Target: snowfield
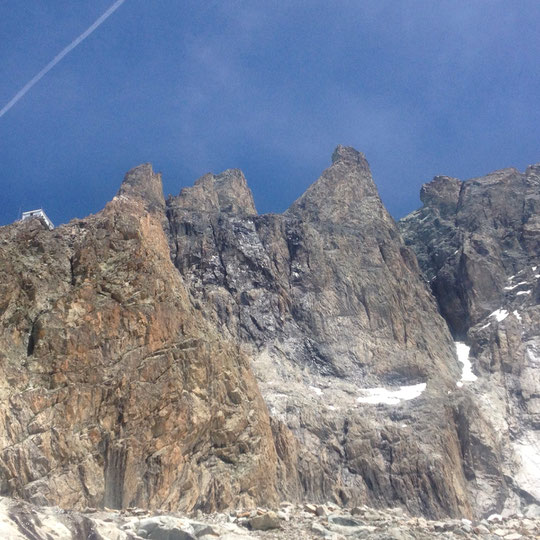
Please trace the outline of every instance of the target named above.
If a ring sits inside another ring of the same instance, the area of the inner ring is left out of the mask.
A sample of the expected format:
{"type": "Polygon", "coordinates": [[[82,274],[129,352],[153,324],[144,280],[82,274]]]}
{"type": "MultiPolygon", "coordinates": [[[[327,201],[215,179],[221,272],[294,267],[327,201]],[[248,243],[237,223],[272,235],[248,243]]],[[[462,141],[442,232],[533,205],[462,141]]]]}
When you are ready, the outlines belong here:
{"type": "Polygon", "coordinates": [[[477,376],[473,373],[472,368],[472,364],[469,359],[470,347],[464,343],[460,342],[455,342],[456,350],[459,362],[462,364],[462,375],[460,380],[456,383],[458,387],[462,387],[464,383],[469,382],[473,382],[477,380],[477,376]]]}
{"type": "Polygon", "coordinates": [[[489,317],[495,317],[498,322],[502,322],[508,315],[508,311],[501,308],[497,309],[499,310],[496,310],[489,315],[489,317]]]}
{"type": "Polygon", "coordinates": [[[397,390],[389,390],[382,387],[362,389],[360,393],[364,394],[357,398],[357,402],[361,403],[376,404],[381,404],[396,405],[403,401],[415,399],[422,394],[426,387],[426,383],[420,383],[415,385],[402,386],[397,390]]]}

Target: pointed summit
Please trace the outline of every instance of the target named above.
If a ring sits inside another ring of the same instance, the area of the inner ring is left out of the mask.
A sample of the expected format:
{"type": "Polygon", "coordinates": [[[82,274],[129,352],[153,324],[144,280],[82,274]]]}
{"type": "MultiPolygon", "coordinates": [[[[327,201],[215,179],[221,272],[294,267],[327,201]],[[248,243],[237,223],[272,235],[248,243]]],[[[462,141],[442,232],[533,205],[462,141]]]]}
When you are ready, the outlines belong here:
{"type": "Polygon", "coordinates": [[[134,168],[127,172],[117,195],[135,199],[139,199],[143,201],[148,211],[163,211],[165,207],[165,202],[163,194],[162,181],[160,173],[154,173],[151,163],[145,163],[134,168]]]}
{"type": "Polygon", "coordinates": [[[197,180],[192,187],[184,188],[175,199],[175,205],[182,208],[211,212],[219,212],[247,216],[257,214],[252,194],[241,170],[237,169],[228,169],[217,175],[208,173],[197,180]]]}
{"type": "Polygon", "coordinates": [[[422,186],[420,194],[420,198],[425,207],[434,207],[438,208],[440,213],[445,216],[452,213],[455,213],[457,208],[460,194],[463,184],[463,182],[457,178],[439,175],[434,177],[432,181],[427,183],[422,186]]]}
{"type": "Polygon", "coordinates": [[[332,155],[332,163],[335,164],[340,161],[347,162],[353,164],[357,164],[365,166],[369,168],[367,161],[363,153],[358,151],[354,148],[349,146],[338,145],[334,151],[332,155]]]}
{"type": "Polygon", "coordinates": [[[354,222],[361,218],[362,209],[365,209],[366,204],[376,204],[382,207],[377,190],[373,181],[368,163],[364,155],[353,148],[339,145],[332,154],[332,165],[324,171],[319,179],[309,187],[305,193],[290,206],[286,213],[296,215],[302,215],[304,219],[316,220],[340,223],[354,222]]]}

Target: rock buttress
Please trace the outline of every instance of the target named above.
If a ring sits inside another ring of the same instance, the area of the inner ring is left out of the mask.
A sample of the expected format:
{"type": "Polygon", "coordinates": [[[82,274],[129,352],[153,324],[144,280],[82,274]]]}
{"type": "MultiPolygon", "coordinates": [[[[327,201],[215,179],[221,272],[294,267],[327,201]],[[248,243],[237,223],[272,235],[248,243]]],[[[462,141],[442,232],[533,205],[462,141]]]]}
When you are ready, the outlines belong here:
{"type": "Polygon", "coordinates": [[[207,317],[229,338],[237,341],[253,359],[252,364],[275,425],[274,434],[280,437],[279,425],[290,430],[298,442],[296,455],[301,497],[322,501],[332,498],[344,504],[404,505],[415,513],[464,515],[471,512],[465,486],[458,438],[449,395],[460,375],[452,340],[419,271],[414,253],[404,245],[396,226],[379,199],[365,156],[350,147],[337,147],[331,166],[284,215],[256,215],[214,203],[213,175],[201,178],[194,186],[167,201],[174,262],[207,317]],[[420,397],[411,401],[401,400],[391,405],[361,402],[357,399],[376,386],[396,390],[427,385],[420,397]]]}
{"type": "Polygon", "coordinates": [[[422,188],[421,196],[424,206],[401,220],[400,227],[407,243],[416,251],[420,265],[436,296],[442,313],[456,336],[470,346],[470,360],[477,379],[468,383],[456,394],[455,415],[459,430],[465,470],[477,514],[482,515],[504,511],[508,513],[522,510],[527,504],[540,504],[540,398],[540,235],[539,218],[540,212],[539,165],[532,165],[523,173],[509,168],[463,182],[445,177],[437,177],[422,188]]]}
{"type": "Polygon", "coordinates": [[[246,357],[235,344],[227,343],[201,315],[172,262],[163,226],[164,220],[160,178],[146,165],[129,172],[116,198],[97,214],[50,231],[34,220],[0,228],[0,281],[5,284],[0,293],[0,492],[38,503],[73,508],[104,505],[117,508],[130,506],[186,510],[201,508],[208,511],[238,505],[262,504],[277,500],[276,481],[278,464],[269,417],[246,357]]]}

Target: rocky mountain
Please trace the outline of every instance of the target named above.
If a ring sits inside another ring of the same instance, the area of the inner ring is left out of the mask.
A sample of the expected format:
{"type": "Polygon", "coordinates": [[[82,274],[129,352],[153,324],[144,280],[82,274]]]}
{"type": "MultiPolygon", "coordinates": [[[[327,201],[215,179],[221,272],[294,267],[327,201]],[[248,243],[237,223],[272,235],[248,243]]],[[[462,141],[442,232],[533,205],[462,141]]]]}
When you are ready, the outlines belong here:
{"type": "Polygon", "coordinates": [[[252,365],[273,420],[278,447],[290,453],[289,444],[279,442],[286,427],[294,436],[294,464],[285,494],[289,497],[306,497],[319,501],[331,496],[344,504],[400,502],[417,512],[470,513],[460,461],[460,443],[447,393],[460,377],[452,340],[420,275],[413,253],[403,244],[396,226],[380,200],[364,156],[353,149],[339,146],[333,154],[332,165],[284,215],[256,215],[251,194],[240,171],[228,171],[216,177],[207,175],[167,202],[174,262],[208,318],[252,357],[252,365]],[[372,395],[376,388],[386,387],[391,391],[423,389],[428,388],[412,406],[397,397],[390,408],[372,395]],[[392,454],[399,447],[399,460],[392,454]]]}
{"type": "Polygon", "coordinates": [[[438,177],[422,187],[421,196],[424,207],[401,220],[401,230],[408,245],[414,246],[422,270],[429,281],[443,314],[455,335],[464,336],[469,328],[480,321],[504,302],[508,277],[534,265],[539,257],[540,243],[540,164],[528,168],[524,175],[513,169],[506,169],[464,182],[454,178],[438,177]]]}
{"type": "Polygon", "coordinates": [[[209,510],[231,504],[276,500],[277,457],[267,411],[246,358],[234,344],[225,342],[196,309],[180,275],[171,263],[167,238],[162,226],[165,204],[161,190],[161,178],[145,165],[128,174],[116,198],[99,213],[48,232],[37,219],[1,228],[0,252],[1,294],[0,370],[2,383],[0,417],[0,491],[40,504],[56,504],[70,508],[98,505],[120,508],[135,504],[160,509],[200,507],[209,510]]]}
{"type": "Polygon", "coordinates": [[[532,467],[537,459],[539,324],[534,257],[538,252],[538,168],[531,167],[525,175],[508,171],[465,182],[440,176],[422,189],[423,208],[404,219],[398,227],[381,202],[364,155],[351,148],[338,146],[328,169],[284,214],[258,215],[245,178],[239,169],[204,176],[175,196],[164,200],[160,178],[147,163],[128,172],[116,197],[101,212],[50,231],[37,219],[0,227],[0,403],[0,494],[67,508],[102,507],[189,511],[277,505],[280,500],[328,502],[351,508],[365,503],[378,508],[400,506],[415,515],[477,517],[537,503],[540,496],[532,467]],[[472,375],[458,359],[452,335],[471,346],[472,375]]]}
{"type": "Polygon", "coordinates": [[[501,501],[510,494],[493,486],[487,470],[481,476],[475,464],[489,455],[498,455],[508,488],[524,502],[538,502],[540,495],[540,210],[540,165],[532,165],[523,174],[514,169],[506,169],[463,182],[453,178],[438,177],[422,187],[421,198],[425,206],[401,220],[400,227],[407,244],[415,249],[422,270],[454,335],[466,342],[470,348],[472,366],[479,379],[468,388],[481,413],[468,416],[468,431],[475,440],[485,440],[486,426],[495,436],[480,453],[479,445],[473,442],[471,446],[473,453],[466,457],[470,474],[484,486],[477,503],[480,508],[486,508],[497,498],[501,501]]]}

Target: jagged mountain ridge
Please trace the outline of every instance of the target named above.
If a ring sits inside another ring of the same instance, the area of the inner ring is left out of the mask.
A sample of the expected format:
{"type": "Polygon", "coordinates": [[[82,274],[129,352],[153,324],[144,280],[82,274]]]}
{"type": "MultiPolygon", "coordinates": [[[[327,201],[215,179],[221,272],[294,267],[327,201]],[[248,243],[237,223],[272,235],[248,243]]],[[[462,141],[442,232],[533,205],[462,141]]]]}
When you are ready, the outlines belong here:
{"type": "Polygon", "coordinates": [[[441,511],[443,505],[452,506],[454,512],[469,512],[464,480],[459,469],[459,444],[446,394],[459,376],[452,341],[424,284],[419,279],[414,255],[403,245],[394,222],[382,204],[364,156],[352,148],[337,147],[331,167],[282,215],[255,215],[250,192],[237,170],[224,175],[243,189],[226,189],[238,195],[233,205],[208,207],[204,201],[218,201],[224,186],[205,177],[167,201],[171,232],[177,249],[173,254],[174,263],[207,313],[229,338],[240,342],[253,358],[252,365],[273,418],[286,425],[301,442],[298,453],[299,482],[308,498],[316,500],[329,494],[344,503],[398,500],[419,512],[441,511]],[[416,406],[389,419],[375,406],[358,407],[359,388],[428,383],[428,389],[416,406]],[[391,464],[390,445],[402,440],[402,459],[391,464]],[[438,421],[424,421],[430,407],[437,408],[438,421]],[[410,467],[418,454],[425,460],[418,469],[410,467]]]}
{"type": "Polygon", "coordinates": [[[342,504],[402,505],[418,515],[465,515],[502,509],[515,487],[508,482],[504,450],[468,388],[455,387],[461,373],[451,337],[414,257],[379,198],[365,156],[351,148],[337,147],[332,164],[314,185],[282,215],[258,215],[244,177],[238,169],[204,176],[178,196],[163,200],[161,180],[147,163],[128,172],[117,196],[101,213],[46,233],[37,221],[0,228],[2,280],[11,285],[0,301],[3,374],[3,440],[0,457],[2,493],[72,507],[101,504],[208,510],[281,499],[335,500],[342,504]],[[383,402],[373,388],[404,389],[383,402]],[[491,502],[476,504],[486,481],[493,495],[491,502]],[[480,448],[492,452],[475,460],[480,448]]]}
{"type": "Polygon", "coordinates": [[[38,503],[80,508],[89,505],[103,505],[120,508],[137,503],[149,508],[213,508],[236,501],[276,500],[276,456],[267,413],[245,356],[232,344],[225,343],[192,306],[190,296],[171,263],[161,218],[164,205],[160,178],[148,167],[127,175],[119,194],[102,212],[47,233],[37,219],[2,228],[1,252],[2,308],[1,358],[2,386],[0,475],[2,492],[38,503]]]}
{"type": "Polygon", "coordinates": [[[463,336],[470,327],[499,307],[504,297],[507,278],[537,262],[540,246],[540,165],[532,165],[523,174],[512,168],[496,171],[483,177],[471,179],[465,182],[450,177],[438,177],[422,187],[421,198],[425,206],[401,220],[400,227],[407,244],[415,247],[422,270],[429,281],[443,314],[454,332],[463,336]]]}

